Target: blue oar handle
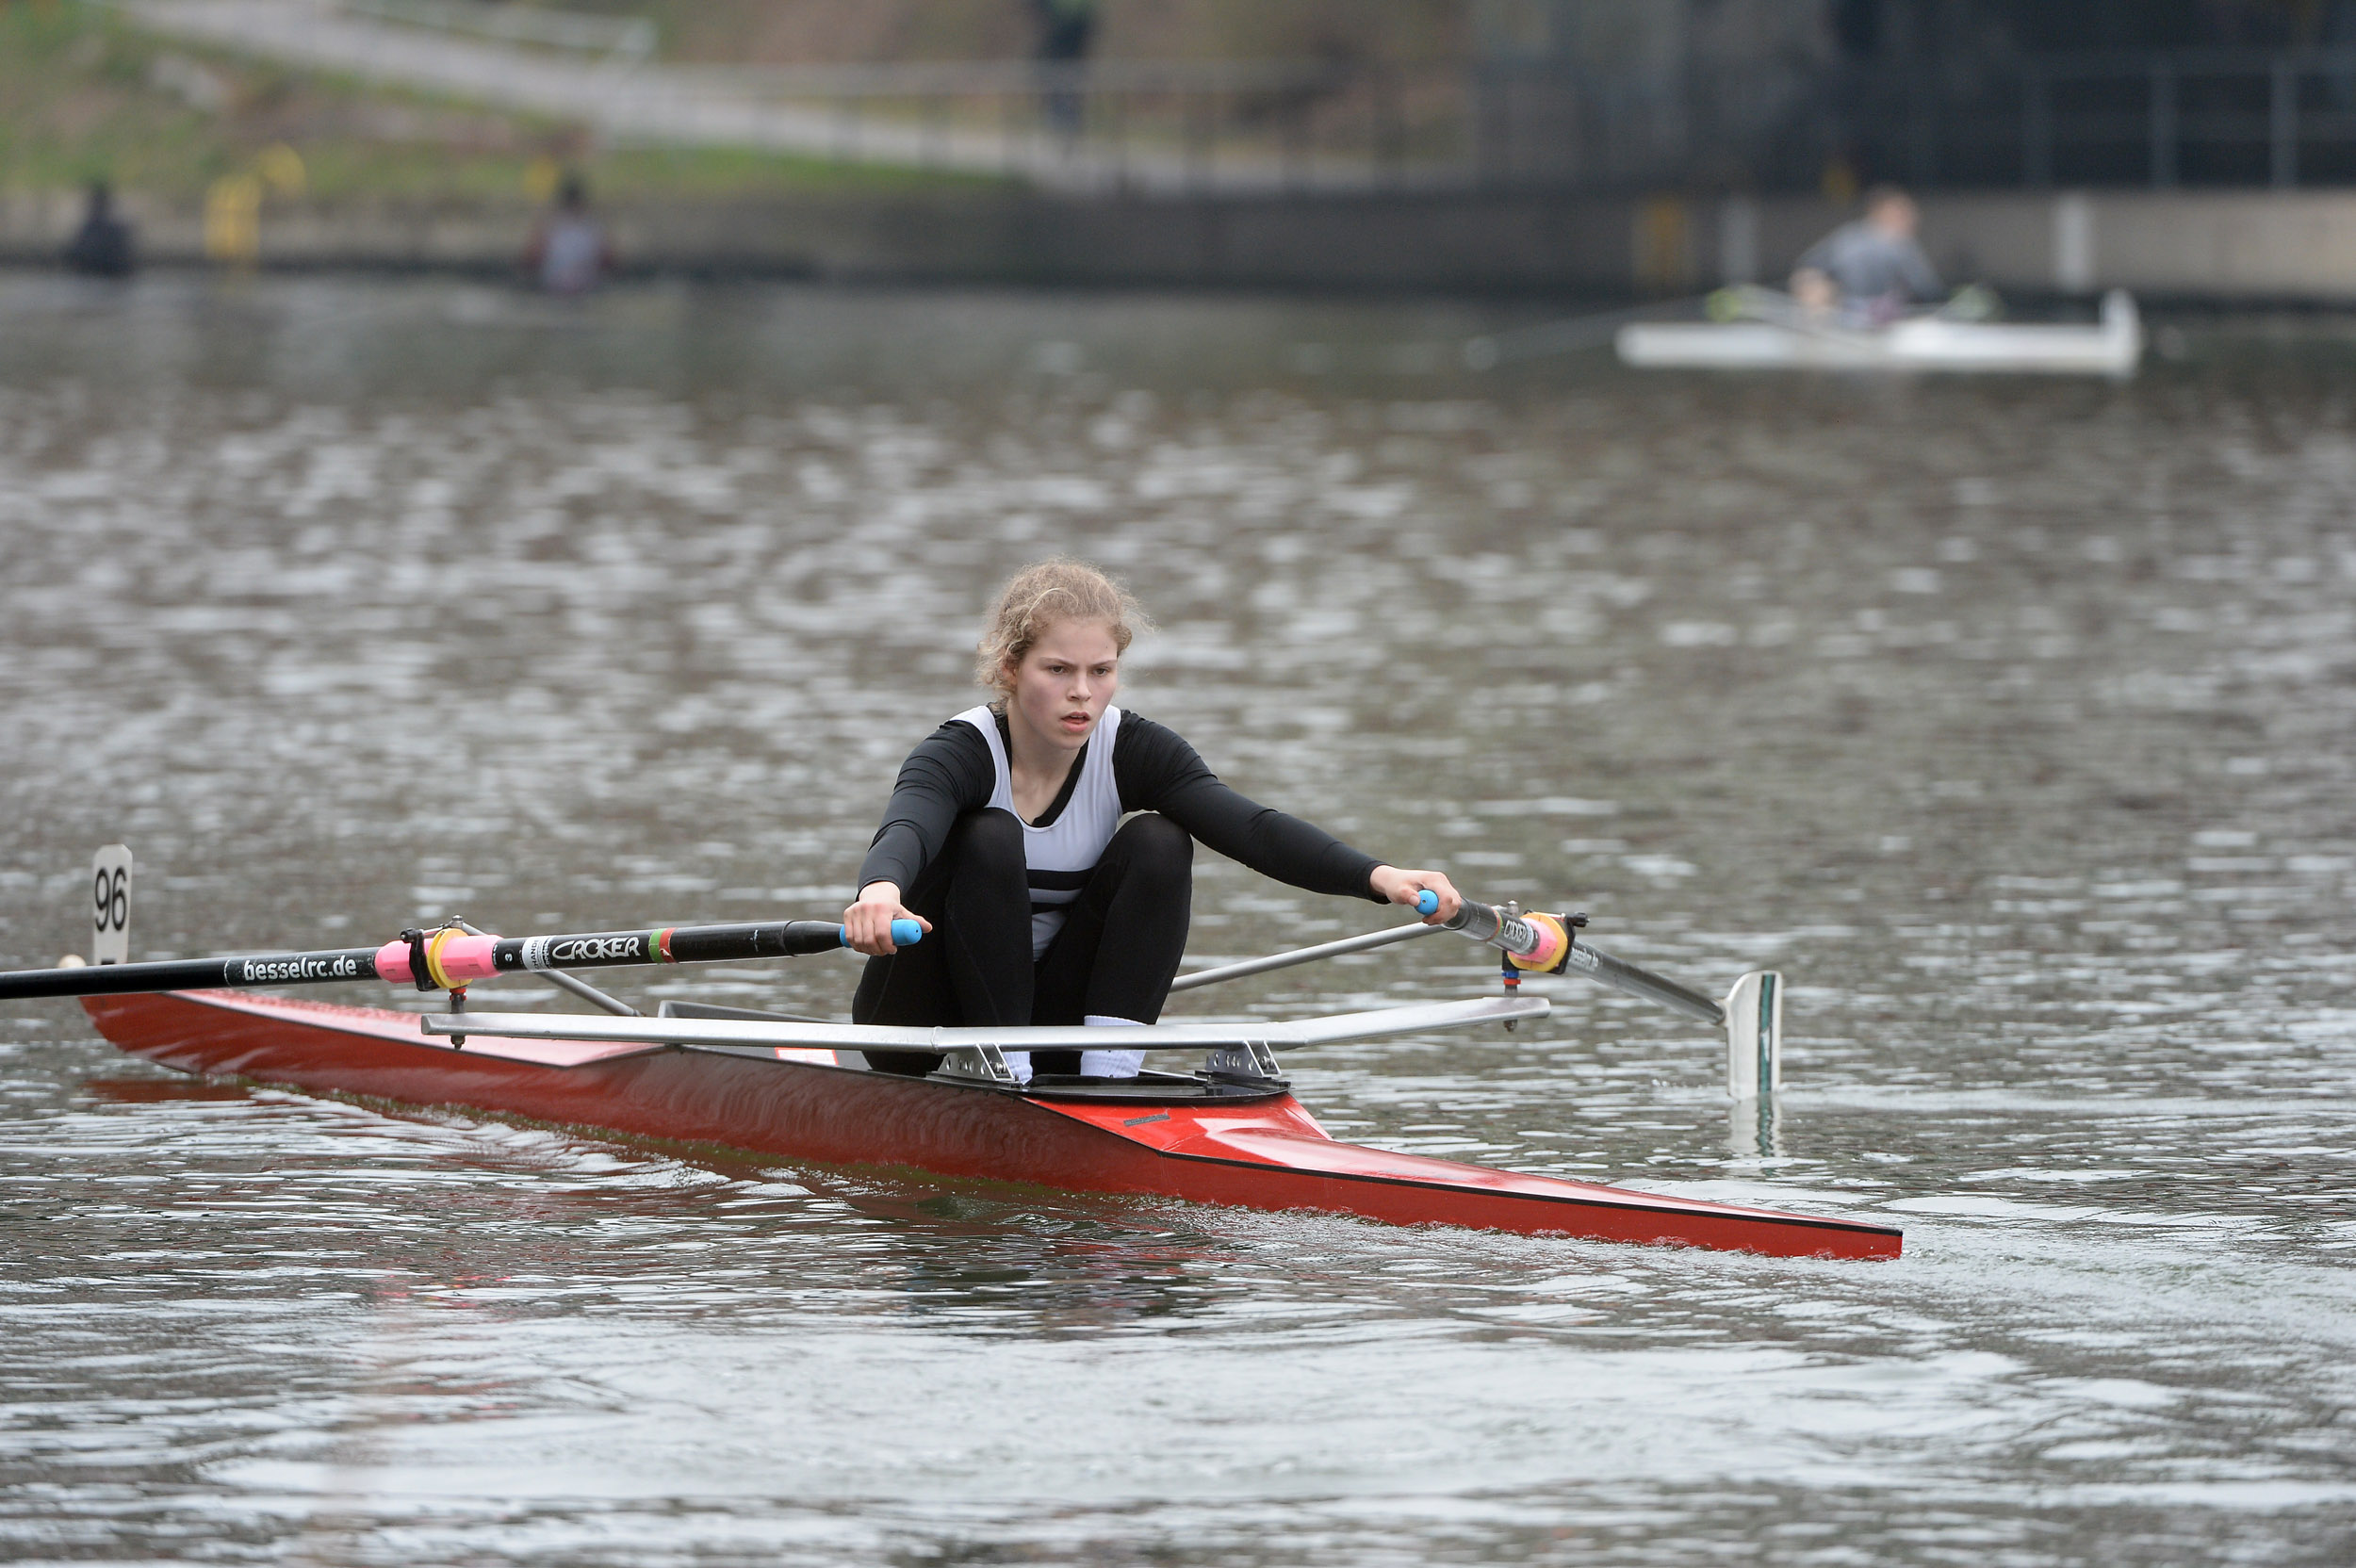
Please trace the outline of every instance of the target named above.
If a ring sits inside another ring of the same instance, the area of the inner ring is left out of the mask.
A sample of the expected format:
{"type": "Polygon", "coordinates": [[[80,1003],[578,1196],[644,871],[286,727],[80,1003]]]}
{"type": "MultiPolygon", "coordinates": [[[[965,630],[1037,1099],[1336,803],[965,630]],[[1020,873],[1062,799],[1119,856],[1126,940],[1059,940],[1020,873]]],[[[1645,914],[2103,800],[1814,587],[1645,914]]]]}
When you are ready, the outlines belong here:
{"type": "Polygon", "coordinates": [[[1436,912],[1440,902],[1437,893],[1428,889],[1419,891],[1415,906],[1418,913],[1429,916],[1436,912]]]}
{"type": "MultiPolygon", "coordinates": [[[[891,939],[895,947],[912,946],[920,942],[924,934],[924,926],[913,919],[901,919],[891,922],[891,939]]],[[[847,927],[838,925],[839,945],[849,946],[847,927]]]]}

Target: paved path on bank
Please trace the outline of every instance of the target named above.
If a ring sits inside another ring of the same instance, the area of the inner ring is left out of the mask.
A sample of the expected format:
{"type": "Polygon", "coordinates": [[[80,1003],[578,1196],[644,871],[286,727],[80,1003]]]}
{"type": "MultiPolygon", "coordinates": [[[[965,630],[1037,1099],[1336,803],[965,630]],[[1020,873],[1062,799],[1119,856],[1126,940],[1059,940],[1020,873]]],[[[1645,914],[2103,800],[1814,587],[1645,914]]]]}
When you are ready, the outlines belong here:
{"type": "MultiPolygon", "coordinates": [[[[1319,157],[1303,165],[1260,152],[1222,146],[1208,164],[1169,148],[1113,146],[1098,139],[1069,139],[1027,123],[992,131],[878,118],[761,93],[753,85],[754,74],[691,66],[604,63],[368,18],[305,0],[117,0],[118,8],[154,30],[245,53],[519,110],[586,122],[613,141],[737,147],[856,162],[1022,178],[1048,189],[1169,194],[1392,188],[1400,181],[1366,158],[1319,157]]],[[[1434,175],[1421,172],[1410,183],[1430,187],[1434,175]]],[[[1017,100],[1029,111],[1037,101],[1027,91],[1017,100]]]]}

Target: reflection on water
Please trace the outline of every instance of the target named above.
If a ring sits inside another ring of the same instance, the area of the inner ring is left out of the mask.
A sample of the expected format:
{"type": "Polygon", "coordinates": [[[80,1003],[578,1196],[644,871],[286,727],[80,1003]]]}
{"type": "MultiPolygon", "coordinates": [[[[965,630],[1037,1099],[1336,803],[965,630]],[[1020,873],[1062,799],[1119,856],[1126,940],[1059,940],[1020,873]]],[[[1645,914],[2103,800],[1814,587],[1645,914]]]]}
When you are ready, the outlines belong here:
{"type": "MultiPolygon", "coordinates": [[[[166,278],[116,296],[0,280],[0,964],[39,964],[75,945],[89,849],[120,837],[139,853],[139,954],[346,943],[453,911],[501,929],[821,914],[841,906],[898,756],[967,695],[964,642],[991,585],[1022,560],[1069,547],[1126,572],[1165,628],[1137,650],[1123,700],[1186,731],[1237,785],[1497,897],[1587,907],[1597,943],[1707,987],[1767,963],[1790,975],[1789,1092],[1764,1112],[1722,1097],[1723,1048],[1632,1001],[1556,982],[1557,1016],[1514,1037],[1366,1042],[1300,1058],[1299,1090],[1335,1135],[1536,1170],[1904,1222],[1909,1256],[1889,1266],[1798,1263],[1383,1227],[812,1169],[172,1078],[116,1055],[63,1005],[0,1010],[8,1240],[0,1275],[0,1545],[19,1560],[1476,1562],[2337,1560],[2351,1544],[2351,968],[2356,449],[2346,351],[2213,332],[2132,386],[1640,379],[1582,361],[1475,379],[1439,351],[1497,320],[1447,306],[771,290],[624,293],[562,312],[462,286],[263,281],[226,294],[166,278]]],[[[1253,980],[1185,1005],[1289,1013],[1495,987],[1473,953],[1423,945],[1253,980]]],[[[1233,958],[1378,922],[1205,860],[1195,957],[1233,958]]],[[[839,1012],[849,966],[814,960],[615,984],[629,994],[839,1012]]]]}

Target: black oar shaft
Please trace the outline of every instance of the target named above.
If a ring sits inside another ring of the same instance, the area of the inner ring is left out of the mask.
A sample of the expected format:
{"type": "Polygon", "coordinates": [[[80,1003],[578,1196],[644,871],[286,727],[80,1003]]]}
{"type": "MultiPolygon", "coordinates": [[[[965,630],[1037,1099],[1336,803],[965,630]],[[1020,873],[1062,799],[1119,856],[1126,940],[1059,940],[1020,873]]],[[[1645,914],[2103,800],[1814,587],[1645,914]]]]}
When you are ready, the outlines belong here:
{"type": "Polygon", "coordinates": [[[1575,938],[1576,920],[1565,923],[1555,917],[1517,915],[1507,909],[1468,900],[1447,924],[1510,954],[1528,958],[1549,940],[1568,939],[1558,959],[1542,972],[1576,972],[1641,999],[1652,1001],[1713,1027],[1725,1027],[1726,1016],[1719,1003],[1678,983],[1592,947],[1575,938]]]}
{"type": "Polygon", "coordinates": [[[1724,1027],[1726,1020],[1720,1004],[1678,983],[1575,940],[1563,972],[1578,972],[1628,994],[1653,1001],[1713,1027],[1724,1027]]]}
{"type": "MultiPolygon", "coordinates": [[[[436,980],[459,985],[497,973],[581,968],[760,959],[829,952],[842,946],[842,927],[832,923],[799,921],[515,938],[463,937],[450,942],[436,980]]],[[[396,941],[384,947],[273,954],[0,972],[0,1000],[101,995],[220,988],[237,988],[383,979],[397,984],[410,982],[410,944],[396,941]]]]}
{"type": "Polygon", "coordinates": [[[687,962],[714,962],[800,956],[831,951],[843,945],[841,926],[832,923],[801,921],[596,933],[547,937],[498,939],[492,957],[499,972],[687,962]]]}
{"type": "Polygon", "coordinates": [[[116,994],[205,988],[262,987],[371,979],[377,977],[377,949],[352,949],[299,953],[105,965],[0,972],[0,1000],[116,994]]]}

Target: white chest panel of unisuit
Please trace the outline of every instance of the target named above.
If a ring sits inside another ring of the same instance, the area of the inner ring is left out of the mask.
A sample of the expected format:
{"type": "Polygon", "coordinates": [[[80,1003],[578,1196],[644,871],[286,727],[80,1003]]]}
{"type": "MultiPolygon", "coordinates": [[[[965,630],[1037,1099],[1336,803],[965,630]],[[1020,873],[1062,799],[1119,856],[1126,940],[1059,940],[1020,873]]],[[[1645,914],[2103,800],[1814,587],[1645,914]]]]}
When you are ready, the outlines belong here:
{"type": "MultiPolygon", "coordinates": [[[[1034,957],[1042,956],[1120,825],[1122,812],[1112,761],[1121,710],[1108,706],[1088,742],[1079,776],[1062,810],[1044,827],[1023,823],[1023,840],[1031,905],[1034,957]]],[[[1009,760],[995,713],[984,705],[956,715],[980,731],[993,759],[994,783],[989,805],[1023,820],[1014,806],[1009,760]]]]}

